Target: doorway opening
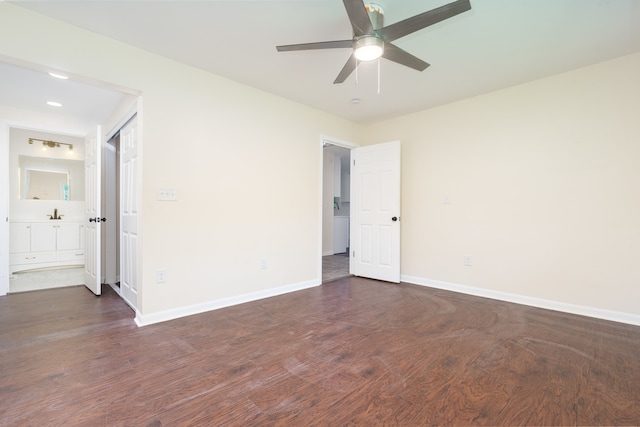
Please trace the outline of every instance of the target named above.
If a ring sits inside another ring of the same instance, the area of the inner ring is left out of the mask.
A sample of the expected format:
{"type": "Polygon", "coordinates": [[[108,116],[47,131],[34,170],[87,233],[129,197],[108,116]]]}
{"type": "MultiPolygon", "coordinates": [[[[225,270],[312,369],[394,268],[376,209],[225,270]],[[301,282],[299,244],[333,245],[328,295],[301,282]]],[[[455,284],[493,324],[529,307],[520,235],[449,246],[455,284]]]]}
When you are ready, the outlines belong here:
{"type": "MultiPolygon", "coordinates": [[[[54,116],[40,110],[37,104],[30,104],[32,90],[42,93],[52,85],[58,93],[60,83],[49,74],[50,68],[5,57],[0,62],[0,74],[4,77],[0,86],[20,84],[21,90],[10,92],[11,96],[2,100],[4,105],[21,105],[21,110],[6,109],[0,122],[0,164],[3,172],[0,177],[0,189],[3,194],[18,191],[16,185],[11,183],[19,174],[19,157],[15,158],[10,152],[11,134],[17,130],[29,131],[20,141],[20,145],[40,150],[36,153],[19,153],[34,158],[74,157],[86,166],[86,140],[82,136],[97,123],[110,123],[116,114],[124,112],[134,104],[139,107],[139,91],[83,77],[73,76],[64,82],[65,96],[69,105],[76,106],[71,114],[58,113],[54,116]],[[50,136],[35,139],[43,144],[22,144],[35,135],[36,131],[50,136]],[[42,155],[45,147],[52,154],[42,155]],[[61,148],[66,148],[63,155],[61,148]]],[[[104,223],[107,214],[97,213],[91,218],[85,218],[86,192],[79,190],[85,196],[76,200],[71,192],[75,189],[86,189],[83,170],[82,178],[75,182],[70,168],[67,179],[57,192],[64,195],[55,199],[46,199],[40,196],[8,197],[0,199],[0,212],[3,218],[0,234],[0,295],[30,289],[13,286],[17,279],[26,279],[32,272],[37,289],[87,284],[82,272],[87,266],[87,250],[86,239],[87,219],[104,223]],[[60,221],[44,221],[51,215],[60,221]]],[[[92,251],[98,254],[96,258],[99,263],[100,251],[92,251]]],[[[20,176],[20,182],[31,182],[25,179],[20,176]]]]}
{"type": "Polygon", "coordinates": [[[355,145],[345,142],[322,139],[323,158],[322,203],[322,260],[321,264],[322,284],[350,275],[350,253],[349,249],[350,229],[350,152],[355,145]]]}
{"type": "Polygon", "coordinates": [[[104,174],[102,197],[102,209],[103,213],[110,221],[105,222],[101,228],[102,238],[102,266],[103,264],[102,284],[110,286],[119,293],[120,281],[120,241],[119,237],[120,227],[119,223],[120,189],[120,134],[119,131],[107,141],[105,145],[103,162],[104,174]]]}
{"type": "Polygon", "coordinates": [[[12,125],[8,128],[8,138],[1,154],[6,156],[7,167],[1,171],[8,183],[7,214],[4,221],[7,226],[6,243],[9,253],[7,268],[7,293],[13,293],[63,287],[83,284],[84,248],[83,242],[84,176],[84,140],[80,137],[26,127],[12,125]],[[37,140],[55,142],[55,146],[31,143],[37,140]]]}

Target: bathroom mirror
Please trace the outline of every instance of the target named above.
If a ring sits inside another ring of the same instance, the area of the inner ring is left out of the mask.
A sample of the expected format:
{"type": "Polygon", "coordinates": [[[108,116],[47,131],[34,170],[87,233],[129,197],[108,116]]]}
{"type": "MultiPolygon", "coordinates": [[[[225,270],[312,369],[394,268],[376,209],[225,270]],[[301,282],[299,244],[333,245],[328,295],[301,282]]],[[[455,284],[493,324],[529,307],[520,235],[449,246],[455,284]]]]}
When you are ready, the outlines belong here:
{"type": "Polygon", "coordinates": [[[19,184],[19,190],[20,198],[25,200],[83,201],[84,197],[84,161],[26,156],[20,155],[19,160],[20,177],[19,184]]]}

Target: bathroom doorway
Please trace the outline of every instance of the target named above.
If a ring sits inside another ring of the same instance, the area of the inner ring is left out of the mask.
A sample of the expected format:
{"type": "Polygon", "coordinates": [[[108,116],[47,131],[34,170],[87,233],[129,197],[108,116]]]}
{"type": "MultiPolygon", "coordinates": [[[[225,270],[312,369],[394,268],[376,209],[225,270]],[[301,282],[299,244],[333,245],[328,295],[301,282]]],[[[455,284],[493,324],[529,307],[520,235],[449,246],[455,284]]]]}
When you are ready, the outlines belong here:
{"type": "Polygon", "coordinates": [[[9,227],[8,240],[9,252],[8,285],[7,292],[11,293],[53,288],[83,284],[84,251],[82,242],[84,219],[84,138],[42,130],[10,126],[6,151],[8,168],[2,172],[7,175],[9,187],[8,208],[9,227]],[[47,174],[43,182],[34,172],[47,174]],[[51,186],[52,175],[56,181],[51,186]]]}

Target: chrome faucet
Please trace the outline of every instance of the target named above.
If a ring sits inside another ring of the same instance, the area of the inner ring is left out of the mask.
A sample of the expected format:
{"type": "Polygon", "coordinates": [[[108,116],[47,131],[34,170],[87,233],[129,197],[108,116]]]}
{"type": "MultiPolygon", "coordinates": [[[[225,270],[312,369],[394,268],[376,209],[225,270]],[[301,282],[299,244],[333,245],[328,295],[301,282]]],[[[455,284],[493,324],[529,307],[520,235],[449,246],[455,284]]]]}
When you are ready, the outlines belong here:
{"type": "Polygon", "coordinates": [[[50,220],[61,220],[63,215],[58,215],[58,211],[57,208],[54,208],[54,214],[52,215],[48,215],[50,220]]]}

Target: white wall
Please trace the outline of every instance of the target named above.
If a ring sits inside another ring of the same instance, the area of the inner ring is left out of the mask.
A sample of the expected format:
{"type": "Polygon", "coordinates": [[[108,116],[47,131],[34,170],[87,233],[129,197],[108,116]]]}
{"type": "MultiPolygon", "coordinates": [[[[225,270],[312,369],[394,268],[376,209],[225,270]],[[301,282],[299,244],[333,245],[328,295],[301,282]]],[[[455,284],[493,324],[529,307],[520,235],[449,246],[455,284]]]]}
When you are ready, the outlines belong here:
{"type": "Polygon", "coordinates": [[[0,54],[141,91],[144,104],[142,126],[144,132],[141,241],[142,298],[137,309],[145,316],[241,295],[261,292],[288,285],[320,284],[320,197],[318,193],[322,174],[318,141],[321,134],[355,142],[363,127],[234,82],[122,44],[41,16],[0,1],[0,54]],[[156,202],[157,187],[177,188],[178,202],[156,202]],[[155,284],[155,270],[167,269],[168,283],[155,284]],[[267,259],[268,269],[262,270],[262,259],[267,259]]]}
{"type": "Polygon", "coordinates": [[[463,285],[484,291],[512,294],[601,310],[635,315],[636,322],[640,313],[640,196],[640,142],[640,53],[369,126],[363,139],[369,143],[398,139],[402,140],[402,274],[404,278],[425,283],[463,285]],[[464,255],[472,256],[472,267],[463,266],[464,255]],[[443,204],[444,195],[450,196],[451,205],[443,204]]]}

